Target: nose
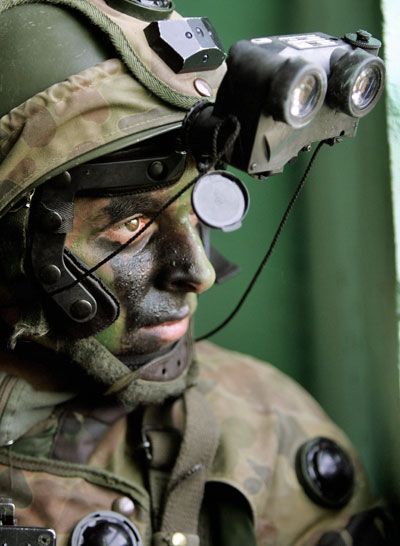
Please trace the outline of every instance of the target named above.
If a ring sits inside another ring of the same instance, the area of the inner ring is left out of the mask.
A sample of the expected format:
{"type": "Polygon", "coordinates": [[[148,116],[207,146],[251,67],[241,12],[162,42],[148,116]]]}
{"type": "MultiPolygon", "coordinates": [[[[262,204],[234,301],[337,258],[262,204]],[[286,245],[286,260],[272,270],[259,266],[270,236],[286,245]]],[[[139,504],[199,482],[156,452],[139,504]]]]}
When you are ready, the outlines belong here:
{"type": "Polygon", "coordinates": [[[206,254],[197,229],[191,222],[189,217],[186,217],[173,226],[169,225],[168,236],[163,237],[161,241],[162,265],[158,277],[158,283],[162,289],[172,292],[192,292],[199,294],[209,289],[215,283],[215,272],[206,254]]]}

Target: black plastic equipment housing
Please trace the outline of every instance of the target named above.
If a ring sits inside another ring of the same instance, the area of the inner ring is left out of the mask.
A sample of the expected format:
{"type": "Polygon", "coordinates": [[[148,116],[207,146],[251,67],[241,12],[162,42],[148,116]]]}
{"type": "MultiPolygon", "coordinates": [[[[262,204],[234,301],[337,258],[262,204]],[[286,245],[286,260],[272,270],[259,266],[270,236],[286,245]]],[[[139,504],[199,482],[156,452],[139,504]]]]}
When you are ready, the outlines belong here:
{"type": "MultiPolygon", "coordinates": [[[[215,104],[197,104],[187,117],[184,128],[187,145],[199,162],[216,153],[212,148],[223,120],[236,119],[241,129],[233,148],[223,159],[229,164],[259,178],[281,172],[284,166],[302,150],[308,149],[312,143],[324,140],[334,140],[344,136],[354,136],[358,125],[358,120],[364,112],[356,116],[350,115],[348,110],[330,97],[348,93],[360,64],[370,62],[379,67],[381,81],[379,91],[367,113],[373,108],[382,93],[384,80],[384,66],[382,60],[376,57],[377,48],[372,50],[356,48],[345,41],[322,33],[270,37],[238,42],[231,48],[227,60],[228,70],[219,88],[215,104]],[[298,56],[314,65],[320,65],[328,77],[328,87],[325,101],[315,115],[304,127],[294,128],[283,121],[279,101],[288,100],[273,83],[284,72],[286,78],[291,78],[290,65],[298,56]],[[331,77],[335,72],[335,67],[345,55],[359,59],[359,63],[353,63],[348,71],[342,71],[339,80],[331,77]]],[[[217,138],[218,150],[222,150],[229,135],[221,131],[217,138]]]]}
{"type": "Polygon", "coordinates": [[[160,21],[155,21],[145,28],[144,32],[150,46],[169,67],[176,73],[184,73],[213,70],[217,69],[223,62],[226,56],[215,30],[207,18],[185,18],[160,21]]]}

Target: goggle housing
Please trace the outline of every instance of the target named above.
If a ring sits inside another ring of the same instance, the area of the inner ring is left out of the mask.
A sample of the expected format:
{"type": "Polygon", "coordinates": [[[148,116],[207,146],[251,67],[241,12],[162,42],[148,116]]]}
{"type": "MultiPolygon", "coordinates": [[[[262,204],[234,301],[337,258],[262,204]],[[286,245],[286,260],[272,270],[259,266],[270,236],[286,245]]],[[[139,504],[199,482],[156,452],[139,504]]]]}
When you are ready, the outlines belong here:
{"type": "MultiPolygon", "coordinates": [[[[313,142],[355,135],[359,120],[374,108],[382,94],[385,77],[384,62],[377,56],[381,43],[364,30],[341,39],[317,32],[308,34],[268,37],[238,42],[231,48],[227,60],[228,70],[219,88],[215,104],[204,103],[195,107],[189,115],[185,124],[185,134],[188,147],[199,161],[206,161],[213,153],[210,147],[216,127],[224,120],[235,117],[240,125],[240,133],[230,154],[224,158],[227,163],[255,177],[264,177],[281,172],[286,164],[302,150],[307,150],[313,142]]],[[[223,144],[223,136],[219,139],[221,148],[223,144]]]]}

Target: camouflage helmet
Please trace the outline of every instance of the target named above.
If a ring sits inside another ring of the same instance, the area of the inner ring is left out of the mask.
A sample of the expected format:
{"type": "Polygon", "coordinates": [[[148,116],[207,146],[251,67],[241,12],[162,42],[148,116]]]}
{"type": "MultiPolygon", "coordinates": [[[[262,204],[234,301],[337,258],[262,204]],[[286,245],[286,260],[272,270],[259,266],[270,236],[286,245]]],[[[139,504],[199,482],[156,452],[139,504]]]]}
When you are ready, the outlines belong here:
{"type": "Polygon", "coordinates": [[[161,0],[42,0],[3,0],[0,5],[0,44],[2,56],[0,100],[0,217],[30,190],[69,168],[177,127],[181,124],[187,110],[202,98],[214,95],[225,72],[224,64],[213,70],[177,73],[165,63],[149,44],[144,32],[150,20],[159,19],[175,21],[182,19],[173,9],[173,2],[161,0]]]}

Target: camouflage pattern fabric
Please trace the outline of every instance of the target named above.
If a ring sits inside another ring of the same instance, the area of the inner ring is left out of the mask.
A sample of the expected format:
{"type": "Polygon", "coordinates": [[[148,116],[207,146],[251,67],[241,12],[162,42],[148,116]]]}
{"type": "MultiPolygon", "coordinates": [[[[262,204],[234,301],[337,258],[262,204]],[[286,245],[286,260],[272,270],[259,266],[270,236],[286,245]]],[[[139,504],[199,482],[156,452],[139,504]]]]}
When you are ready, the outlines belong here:
{"type": "MultiPolygon", "coordinates": [[[[31,98],[0,119],[0,217],[29,190],[46,180],[68,168],[116,149],[137,142],[146,137],[146,132],[157,127],[159,132],[179,125],[190,106],[204,97],[198,93],[194,84],[199,75],[214,95],[226,70],[224,65],[213,71],[176,75],[149,46],[143,32],[147,23],[116,11],[101,0],[49,0],[47,2],[73,7],[86,14],[93,23],[95,19],[109,41],[113,26],[118,28],[125,46],[116,50],[116,58],[99,64],[54,85],[31,98]],[[190,98],[188,104],[168,100],[168,94],[159,92],[159,86],[190,98]],[[129,67],[133,59],[139,60],[149,79],[134,77],[129,67]]],[[[0,11],[20,4],[35,3],[35,0],[6,0],[0,11]]]]}
{"type": "MultiPolygon", "coordinates": [[[[365,510],[371,503],[364,475],[359,461],[347,439],[329,419],[311,397],[298,385],[273,368],[241,354],[230,352],[205,342],[198,345],[197,350],[200,372],[198,387],[206,396],[219,422],[222,432],[219,446],[212,470],[208,478],[210,483],[231,487],[247,500],[253,514],[258,546],[315,546],[324,534],[345,528],[351,516],[365,510]],[[351,457],[356,471],[356,487],[350,502],[340,510],[325,509],[310,500],[298,482],[294,468],[294,461],[297,450],[305,441],[316,436],[325,436],[338,442],[351,457]]],[[[43,525],[55,528],[59,536],[58,546],[66,546],[69,534],[78,521],[94,510],[110,509],[114,500],[122,495],[130,497],[138,508],[131,518],[139,529],[146,546],[151,543],[150,507],[148,494],[144,485],[143,461],[138,451],[136,442],[140,435],[136,430],[138,425],[133,414],[119,419],[97,438],[97,446],[90,454],[86,462],[81,463],[43,457],[37,435],[28,433],[22,443],[24,455],[18,452],[18,442],[11,448],[1,448],[0,488],[16,500],[20,524],[43,525]]],[[[75,430],[76,435],[86,441],[92,425],[94,438],[98,429],[76,407],[76,421],[84,428],[75,430]]],[[[64,426],[65,435],[72,429],[64,426]]]]}
{"type": "Polygon", "coordinates": [[[252,358],[241,354],[224,351],[212,344],[202,343],[199,348],[200,368],[203,372],[201,386],[205,392],[218,418],[222,432],[221,444],[217,454],[211,479],[220,480],[232,484],[244,494],[252,507],[255,518],[257,543],[263,546],[288,545],[315,545],[323,531],[343,527],[351,515],[360,511],[368,505],[369,499],[368,489],[359,460],[348,440],[316,403],[301,387],[271,366],[266,366],[252,358]],[[309,499],[298,482],[294,468],[294,460],[298,449],[306,440],[318,436],[325,436],[338,442],[352,458],[356,471],[356,489],[348,505],[340,510],[330,510],[317,505],[309,499]]]}
{"type": "Polygon", "coordinates": [[[133,142],[147,130],[157,127],[171,126],[180,122],[184,116],[182,112],[169,107],[150,94],[128,74],[121,61],[114,59],[100,64],[51,87],[28,100],[0,120],[0,211],[5,212],[8,206],[42,181],[80,162],[95,149],[98,156],[104,152],[106,145],[116,141],[122,146],[133,142]]]}
{"type": "MultiPolygon", "coordinates": [[[[39,3],[47,3],[78,11],[78,15],[88,17],[88,23],[96,25],[104,34],[104,39],[111,41],[116,50],[117,56],[122,59],[134,78],[141,82],[143,86],[169,104],[185,110],[190,109],[201,96],[194,84],[196,78],[201,74],[206,79],[206,86],[213,90],[217,88],[225,71],[225,66],[221,65],[218,69],[211,71],[178,75],[163,62],[148,44],[143,31],[149,23],[135,18],[115,10],[103,0],[4,0],[0,6],[0,13],[15,6],[39,3]]],[[[168,19],[179,19],[180,15],[173,11],[168,19]]]]}

